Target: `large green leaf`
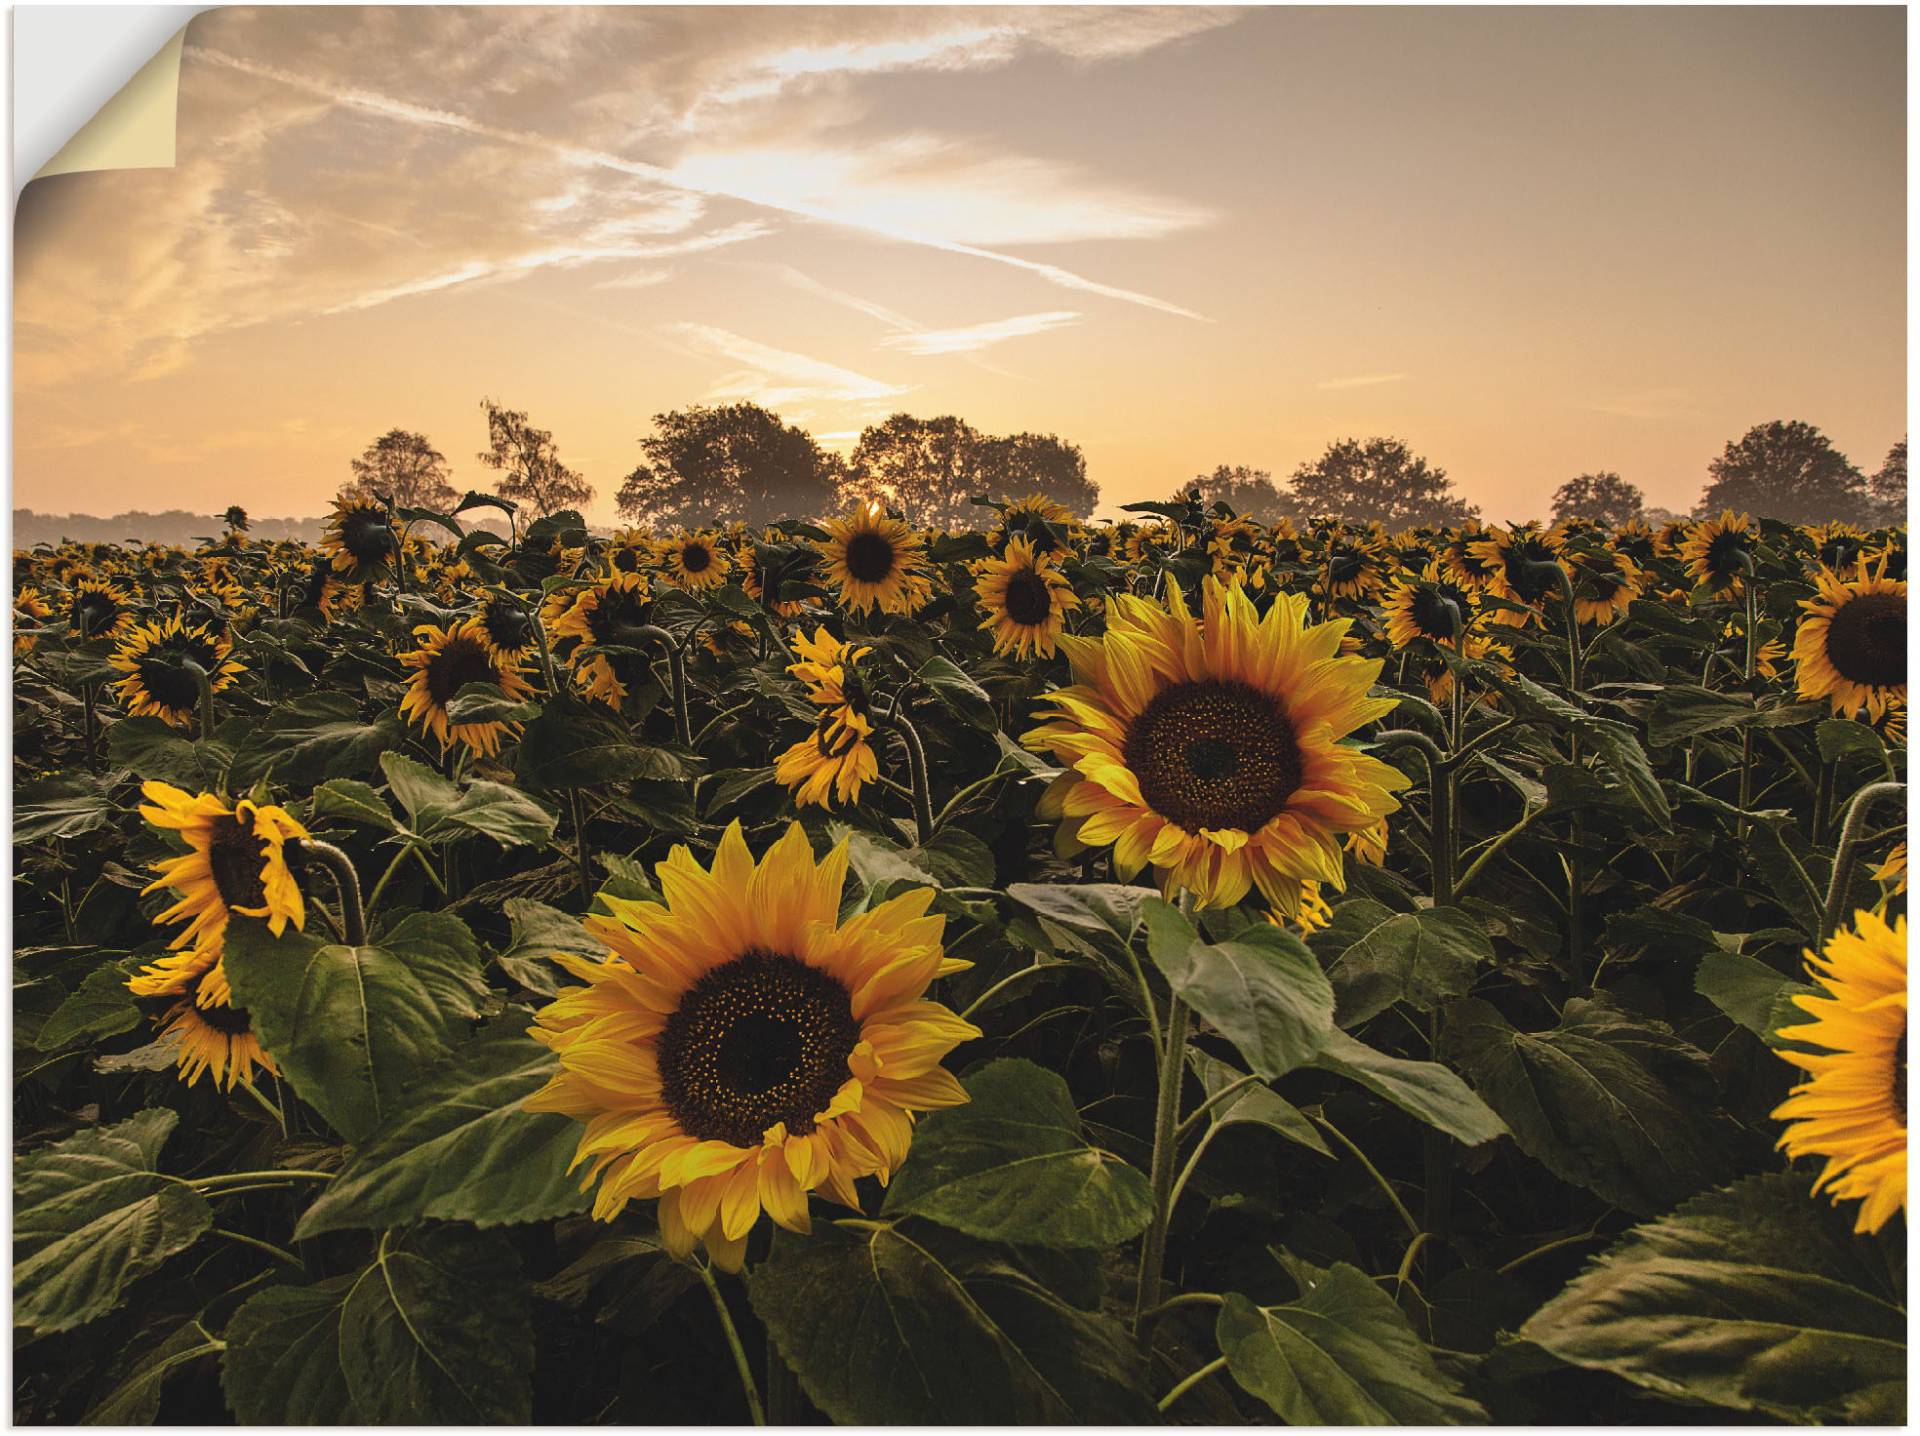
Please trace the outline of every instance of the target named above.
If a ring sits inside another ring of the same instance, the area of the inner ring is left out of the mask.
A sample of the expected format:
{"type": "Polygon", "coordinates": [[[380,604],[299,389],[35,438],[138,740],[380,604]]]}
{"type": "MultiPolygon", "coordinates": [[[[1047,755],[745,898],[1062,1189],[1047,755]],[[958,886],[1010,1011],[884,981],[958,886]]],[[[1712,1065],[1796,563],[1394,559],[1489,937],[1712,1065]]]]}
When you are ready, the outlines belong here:
{"type": "Polygon", "coordinates": [[[362,776],[374,770],[380,754],[400,745],[405,733],[395,713],[382,713],[370,722],[362,719],[360,702],[345,692],[325,691],[297,697],[276,707],[242,742],[227,776],[231,787],[241,791],[268,777],[279,785],[298,785],[333,778],[362,776]]]}
{"type": "Polygon", "coordinates": [[[380,762],[390,788],[408,814],[409,829],[425,842],[441,842],[472,835],[489,836],[505,846],[543,845],[554,833],[558,819],[525,793],[514,788],[483,780],[471,783],[463,789],[402,753],[383,753],[380,762]]]}
{"type": "Polygon", "coordinates": [[[242,1425],[342,1425],[360,1422],[347,1386],[340,1337],[340,1315],[347,1296],[361,1278],[357,1275],[342,1275],[310,1287],[280,1286],[255,1294],[239,1307],[229,1325],[230,1335],[222,1363],[222,1386],[230,1407],[242,1425]]]}
{"type": "Polygon", "coordinates": [[[1710,1000],[1723,1014],[1765,1041],[1772,1035],[1774,1016],[1783,998],[1816,992],[1814,986],[1783,974],[1754,957],[1742,953],[1718,950],[1707,953],[1700,959],[1695,978],[1695,990],[1710,1000]]]}
{"type": "Polygon", "coordinates": [[[1671,685],[1662,689],[1647,717],[1647,740],[1650,746],[1663,747],[1699,734],[1741,725],[1753,721],[1758,712],[1751,699],[1744,695],[1723,693],[1691,685],[1671,685]]]}
{"type": "Polygon", "coordinates": [[[1482,965],[1492,961],[1494,954],[1490,939],[1476,921],[1462,909],[1447,906],[1400,914],[1368,898],[1339,904],[1328,927],[1312,935],[1308,947],[1324,961],[1336,995],[1338,1022],[1344,1027],[1356,1026],[1402,1000],[1420,1011],[1432,1012],[1447,1000],[1469,992],[1482,965]]]}
{"type": "Polygon", "coordinates": [[[1525,1323],[1518,1334],[1571,1364],[1609,1372],[1657,1393],[1797,1422],[1901,1425],[1906,1415],[1907,1320],[1902,1301],[1889,1286],[1885,1261],[1872,1244],[1851,1235],[1852,1205],[1840,1210],[1810,1193],[1807,1173],[1752,1176],[1636,1228],[1525,1323]]]}
{"type": "Polygon", "coordinates": [[[867,1425],[1121,1423],[1150,1419],[1152,1407],[1136,1384],[1139,1356],[1112,1320],[1067,1304],[1053,1287],[1023,1268],[1009,1251],[930,1224],[863,1222],[822,1225],[808,1239],[782,1239],[747,1279],[753,1307],[813,1403],[838,1422],[867,1425]]]}
{"type": "Polygon", "coordinates": [[[143,1343],[137,1347],[129,1369],[112,1390],[86,1412],[83,1424],[123,1426],[154,1424],[159,1412],[164,1386],[173,1374],[190,1363],[221,1353],[225,1345],[197,1320],[188,1319],[157,1344],[143,1343]]]}
{"type": "Polygon", "coordinates": [[[1440,1053],[1465,1071],[1477,1090],[1505,1120],[1520,1148],[1566,1181],[1589,1187],[1608,1201],[1639,1214],[1653,1213],[1724,1179],[1728,1170],[1718,1092],[1706,1055],[1654,1020],[1633,1017],[1602,999],[1570,999],[1558,1027],[1537,1034],[1518,1031],[1490,1004],[1470,998],[1448,1008],[1440,1053]]]}
{"type": "Polygon", "coordinates": [[[1456,1073],[1439,1063],[1400,1058],[1384,1054],[1345,1033],[1335,1031],[1310,1065],[1359,1083],[1425,1123],[1470,1146],[1507,1134],[1507,1125],[1456,1073]]]}
{"type": "Polygon", "coordinates": [[[1149,953],[1176,995],[1231,1042],[1252,1071],[1269,1081],[1310,1061],[1333,1033],[1334,993],[1325,973],[1300,941],[1273,924],[1257,923],[1243,928],[1228,941],[1206,943],[1179,910],[1159,898],[1149,898],[1140,906],[1147,927],[1149,953]]]}
{"type": "Polygon", "coordinates": [[[1069,1087],[1061,1077],[1026,1060],[1002,1059],[973,1072],[963,1084],[973,1100],[967,1105],[930,1114],[917,1125],[910,1155],[889,1188],[883,1210],[889,1217],[921,1216],[983,1239],[1061,1247],[1108,1247],[1138,1235],[1151,1219],[1151,1192],[1144,1176],[1115,1155],[1086,1144],[1069,1087]]]}
{"type": "Polygon", "coordinates": [[[915,678],[929,687],[953,714],[972,727],[989,732],[998,728],[998,718],[991,698],[962,668],[942,655],[934,654],[916,671],[915,678]]]}
{"type": "Polygon", "coordinates": [[[543,1220],[583,1209],[589,1201],[568,1169],[584,1128],[577,1122],[559,1114],[526,1112],[520,1104],[558,1070],[554,1052],[526,1034],[533,1014],[516,1007],[492,1023],[443,1064],[410,1083],[403,1107],[358,1145],[348,1162],[302,1217],[295,1234],[302,1240],[337,1229],[395,1227],[424,1218],[463,1220],[482,1226],[543,1220]]]}
{"type": "Polygon", "coordinates": [[[1485,1423],[1488,1414],[1443,1373],[1389,1295],[1355,1267],[1339,1262],[1326,1271],[1304,1268],[1306,1289],[1295,1302],[1261,1308],[1238,1293],[1229,1293],[1217,1319],[1216,1336],[1233,1378],[1290,1425],[1424,1425],[1485,1423]]]}
{"type": "Polygon", "coordinates": [[[128,770],[139,778],[161,780],[192,791],[219,791],[234,754],[232,746],[218,737],[202,742],[192,740],[154,716],[123,718],[106,729],[106,744],[110,765],[128,770]]]}
{"type": "Polygon", "coordinates": [[[294,1087],[349,1141],[359,1142],[408,1105],[408,1091],[427,1070],[448,1056],[480,1013],[480,1001],[487,993],[480,950],[464,924],[445,912],[408,914],[376,947],[333,944],[290,928],[276,941],[261,920],[234,918],[226,932],[225,965],[236,1004],[250,1013],[254,1030],[294,1087]]]}
{"type": "Polygon", "coordinates": [[[493,960],[511,978],[533,992],[550,997],[556,995],[566,978],[549,960],[557,952],[602,959],[609,955],[606,945],[587,930],[577,918],[541,902],[525,898],[507,900],[503,906],[512,926],[509,946],[493,960]]]}
{"type": "Polygon", "coordinates": [[[1142,904],[1153,896],[1150,889],[1118,884],[1012,884],[1006,895],[1035,913],[1051,943],[1091,959],[1116,991],[1138,1010],[1143,1002],[1133,945],[1142,923],[1142,904]]]}
{"type": "Polygon", "coordinates": [[[123,815],[118,805],[98,791],[96,784],[81,779],[51,778],[17,786],[13,794],[12,839],[15,844],[80,836],[118,821],[123,815]]]}
{"type": "Polygon", "coordinates": [[[515,761],[517,775],[524,784],[550,792],[570,788],[600,788],[641,779],[688,781],[700,771],[699,759],[678,750],[637,743],[618,723],[574,700],[550,701],[543,713],[524,728],[515,761]]]}
{"type": "MultiPolygon", "coordinates": [[[[1306,1115],[1265,1085],[1256,1080],[1207,1108],[1209,1126],[1254,1125],[1264,1127],[1295,1143],[1331,1158],[1333,1154],[1306,1115]]],[[[1189,1064],[1200,1080],[1206,1096],[1210,1099],[1242,1081],[1247,1075],[1191,1046],[1188,1052],[1189,1064]]]]}
{"type": "Polygon", "coordinates": [[[182,1180],[157,1172],[157,1158],[179,1118],[169,1109],[151,1107],[118,1124],[85,1130],[66,1140],[16,1159],[13,1232],[14,1324],[42,1334],[66,1330],[100,1317],[119,1303],[127,1285],[194,1243],[213,1221],[207,1201],[182,1180]]]}
{"type": "Polygon", "coordinates": [[[54,1052],[81,1043],[95,1043],[105,1038],[134,1029],[140,1023],[140,1011],[127,986],[127,975],[114,963],[90,971],[77,989],[56,1008],[35,1036],[35,1045],[43,1052],[54,1052]]]}

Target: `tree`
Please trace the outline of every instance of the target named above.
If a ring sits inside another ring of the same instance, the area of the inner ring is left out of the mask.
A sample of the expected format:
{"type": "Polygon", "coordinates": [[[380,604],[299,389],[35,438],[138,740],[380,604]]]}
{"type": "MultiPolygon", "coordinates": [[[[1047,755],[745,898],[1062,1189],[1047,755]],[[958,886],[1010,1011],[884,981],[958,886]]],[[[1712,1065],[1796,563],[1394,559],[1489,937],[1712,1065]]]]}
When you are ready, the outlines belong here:
{"type": "Polygon", "coordinates": [[[992,497],[1021,498],[1036,492],[1063,505],[1078,518],[1086,519],[1098,503],[1100,489],[1086,477],[1085,457],[1079,447],[1053,436],[1024,432],[1004,437],[980,437],[976,442],[972,468],[985,491],[992,497]]]}
{"type": "Polygon", "coordinates": [[[1728,509],[1791,523],[1872,522],[1873,504],[1864,475],[1814,426],[1798,421],[1775,421],[1753,427],[1709,464],[1709,481],[1695,509],[1696,516],[1712,516],[1728,509]]]}
{"type": "Polygon", "coordinates": [[[1643,516],[1645,511],[1644,495],[1640,489],[1611,471],[1580,474],[1559,486],[1552,498],[1552,516],[1554,521],[1581,520],[1616,528],[1643,516]]]}
{"type": "Polygon", "coordinates": [[[1174,501],[1182,500],[1191,492],[1197,490],[1204,505],[1223,501],[1239,515],[1268,525],[1292,514],[1289,499],[1273,481],[1269,472],[1244,465],[1227,465],[1221,464],[1209,474],[1198,475],[1169,497],[1174,501]]]}
{"type": "Polygon", "coordinates": [[[701,406],[654,415],[654,433],[639,442],[646,460],[626,476],[616,501],[622,516],[655,523],[697,526],[737,521],[762,525],[781,518],[812,518],[837,507],[836,465],[803,429],[785,424],[778,415],[750,402],[716,407],[701,406]]]}
{"type": "Polygon", "coordinates": [[[1889,452],[1881,467],[1869,480],[1869,491],[1877,510],[1873,520],[1884,527],[1906,522],[1906,441],[1903,437],[1889,452]]]}
{"type": "Polygon", "coordinates": [[[360,457],[350,460],[353,478],[341,486],[340,496],[357,500],[391,499],[396,506],[448,511],[461,497],[450,481],[450,472],[446,458],[430,444],[424,435],[394,428],[369,445],[360,457]]]}
{"type": "Polygon", "coordinates": [[[1454,494],[1445,470],[1433,466],[1398,439],[1374,436],[1363,443],[1349,438],[1333,442],[1319,460],[1299,466],[1290,479],[1290,496],[1296,511],[1307,517],[1332,516],[1354,525],[1377,521],[1389,529],[1456,524],[1477,516],[1478,510],[1454,494]]]}
{"type": "Polygon", "coordinates": [[[481,403],[488,419],[490,449],[478,455],[479,461],[503,474],[495,486],[497,494],[521,504],[536,519],[566,509],[580,510],[592,500],[595,491],[582,475],[560,462],[552,434],[532,427],[525,412],[507,410],[488,398],[481,403]]]}
{"type": "Polygon", "coordinates": [[[901,412],[863,431],[849,461],[853,496],[881,500],[898,508],[910,522],[922,527],[981,527],[994,511],[969,504],[969,497],[987,488],[977,468],[982,435],[954,415],[924,420],[901,412]]]}

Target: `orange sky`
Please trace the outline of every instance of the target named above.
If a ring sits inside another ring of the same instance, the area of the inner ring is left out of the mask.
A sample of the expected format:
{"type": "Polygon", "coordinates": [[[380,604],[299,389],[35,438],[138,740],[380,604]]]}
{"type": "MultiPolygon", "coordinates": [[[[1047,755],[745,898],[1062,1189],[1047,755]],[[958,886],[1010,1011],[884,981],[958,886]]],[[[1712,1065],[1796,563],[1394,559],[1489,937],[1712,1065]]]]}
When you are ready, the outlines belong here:
{"type": "Polygon", "coordinates": [[[16,226],[15,505],[53,512],[244,506],[263,516],[320,513],[364,444],[394,425],[424,431],[453,463],[456,484],[485,486],[483,395],[526,409],[598,488],[602,521],[654,412],[703,401],[754,398],[838,448],[888,412],[958,413],[986,431],[1050,430],[1081,444],[1109,510],[1225,461],[1287,473],[1338,436],[1396,433],[1443,466],[1492,519],[1542,515],[1555,485],[1582,469],[1615,468],[1662,506],[1688,507],[1723,442],[1772,417],[1815,422],[1869,472],[1905,431],[1905,15],[1899,7],[1654,9],[236,9],[195,20],[182,67],[177,168],[57,177],[28,186],[16,226]]]}

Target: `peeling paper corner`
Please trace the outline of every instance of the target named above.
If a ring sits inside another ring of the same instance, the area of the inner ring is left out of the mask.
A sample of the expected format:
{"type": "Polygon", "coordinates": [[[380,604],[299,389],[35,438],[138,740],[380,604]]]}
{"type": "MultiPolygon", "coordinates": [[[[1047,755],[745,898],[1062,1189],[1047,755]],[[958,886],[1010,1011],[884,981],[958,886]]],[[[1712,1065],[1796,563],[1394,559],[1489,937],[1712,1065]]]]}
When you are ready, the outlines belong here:
{"type": "Polygon", "coordinates": [[[34,179],[95,170],[145,168],[170,168],[175,164],[176,128],[181,57],[186,31],[185,25],[35,174],[34,179]]]}

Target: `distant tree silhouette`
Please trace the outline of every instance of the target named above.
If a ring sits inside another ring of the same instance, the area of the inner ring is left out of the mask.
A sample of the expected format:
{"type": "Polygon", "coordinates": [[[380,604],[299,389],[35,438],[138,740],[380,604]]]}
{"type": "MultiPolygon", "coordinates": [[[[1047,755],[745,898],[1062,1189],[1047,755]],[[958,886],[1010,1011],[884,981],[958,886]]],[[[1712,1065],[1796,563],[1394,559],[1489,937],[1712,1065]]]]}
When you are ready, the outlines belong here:
{"type": "Polygon", "coordinates": [[[487,415],[490,449],[479,454],[479,461],[503,474],[495,487],[498,494],[519,504],[529,517],[542,517],[565,509],[582,510],[596,492],[581,474],[567,467],[558,457],[552,434],[532,427],[525,412],[509,410],[487,398],[481,405],[487,415]]]}
{"type": "Polygon", "coordinates": [[[1877,508],[1874,521],[1881,525],[1893,525],[1905,522],[1907,493],[1906,458],[1907,443],[1904,437],[1889,452],[1881,467],[1869,480],[1869,492],[1877,508]]]}
{"type": "Polygon", "coordinates": [[[1292,505],[1289,499],[1273,481],[1269,472],[1244,465],[1221,464],[1208,474],[1199,475],[1179,487],[1169,498],[1176,502],[1197,489],[1203,504],[1224,502],[1238,515],[1269,524],[1291,515],[1292,505]]]}
{"type": "Polygon", "coordinates": [[[423,435],[394,428],[370,444],[360,457],[350,460],[353,478],[341,486],[340,496],[358,499],[390,498],[398,506],[448,511],[459,499],[459,492],[451,485],[448,461],[423,435]]]}
{"type": "Polygon", "coordinates": [[[1024,432],[1003,437],[982,437],[976,440],[973,469],[989,496],[1020,498],[1037,492],[1061,504],[1079,518],[1088,518],[1099,501],[1099,488],[1087,478],[1085,458],[1079,447],[1053,436],[1024,432]]]}
{"type": "Polygon", "coordinates": [[[1552,501],[1552,517],[1555,522],[1578,519],[1615,528],[1644,515],[1645,504],[1643,491],[1611,471],[1601,471],[1594,473],[1583,473],[1565,482],[1555,491],[1552,501]]]}
{"type": "Polygon", "coordinates": [[[1288,496],[1297,512],[1304,517],[1335,516],[1350,524],[1381,523],[1389,529],[1456,524],[1478,515],[1478,510],[1454,494],[1445,470],[1430,465],[1425,458],[1414,454],[1402,440],[1376,436],[1363,442],[1349,438],[1333,442],[1318,460],[1300,465],[1291,477],[1288,496]]]}
{"type": "Polygon", "coordinates": [[[782,518],[812,518],[837,508],[841,465],[800,428],[783,423],[778,415],[750,402],[716,407],[699,406],[654,415],[654,433],[640,441],[645,460],[628,475],[617,494],[619,513],[634,520],[691,527],[738,521],[761,525],[782,518]]]}
{"type": "Polygon", "coordinates": [[[1695,508],[1696,516],[1711,516],[1728,509],[1791,523],[1872,522],[1875,508],[1864,476],[1817,427],[1800,421],[1774,421],[1751,428],[1708,465],[1709,480],[1695,508]]]}
{"type": "Polygon", "coordinates": [[[923,419],[901,412],[863,431],[849,461],[850,490],[853,497],[875,499],[897,507],[913,524],[931,527],[981,527],[993,516],[993,510],[969,504],[969,498],[987,488],[978,466],[982,435],[955,415],[923,419]]]}

